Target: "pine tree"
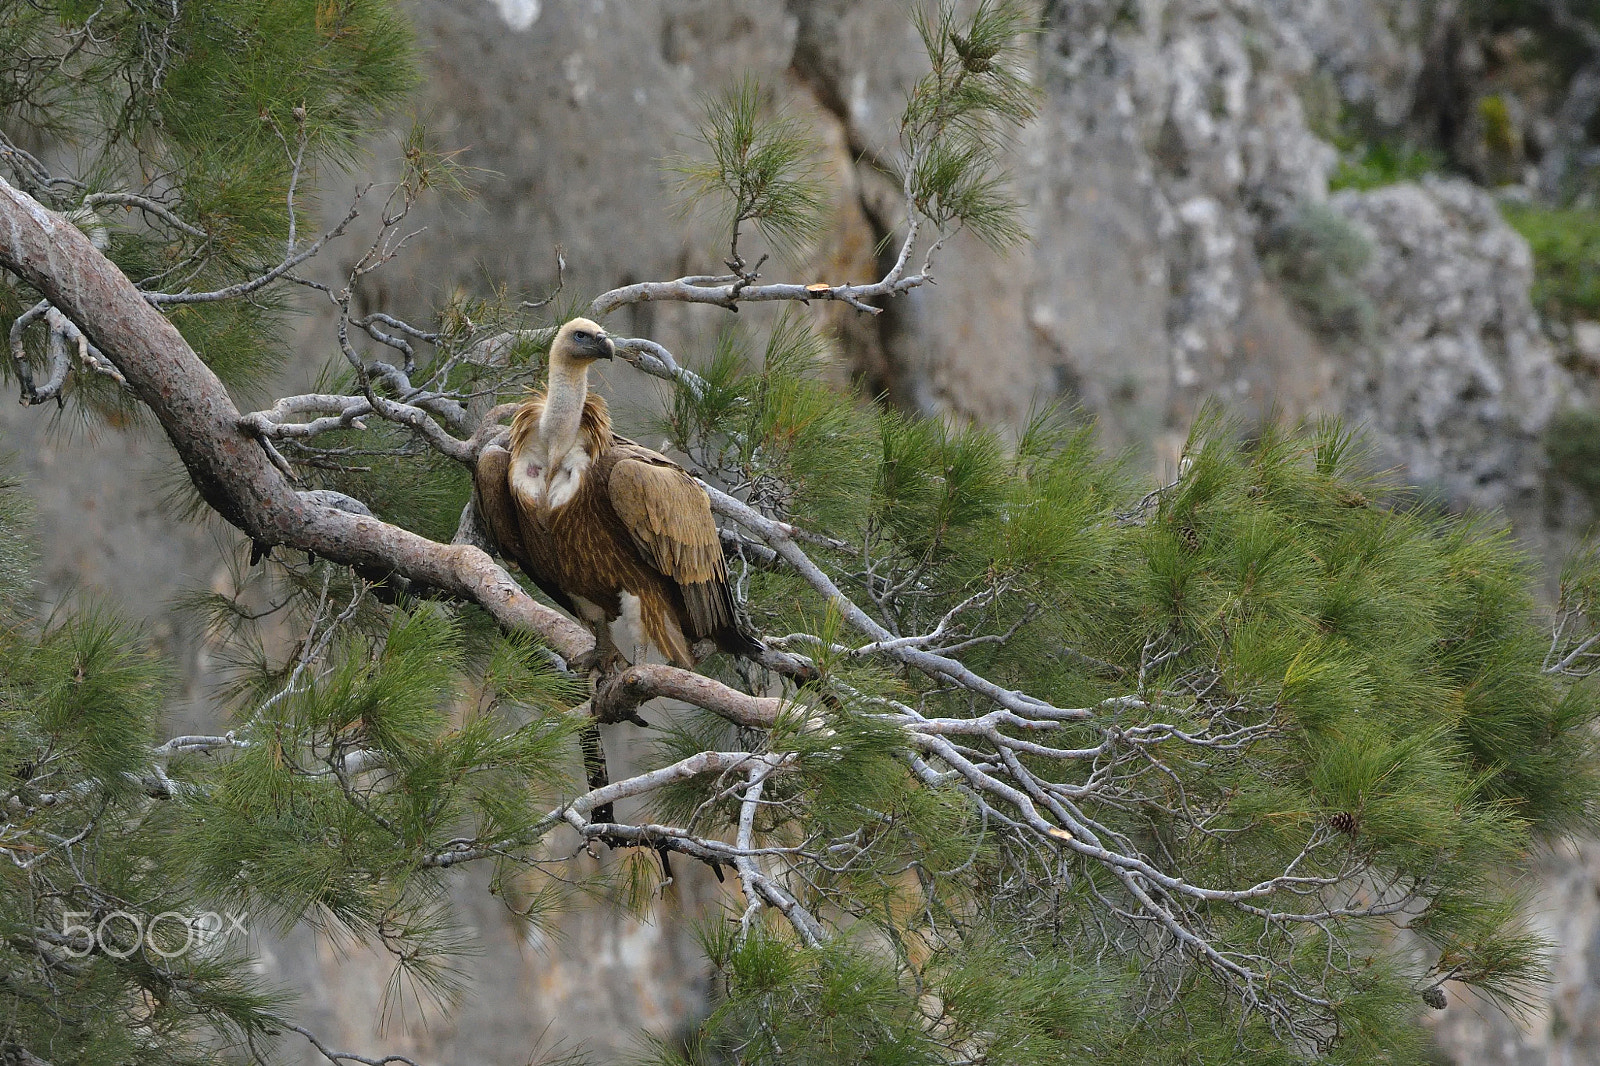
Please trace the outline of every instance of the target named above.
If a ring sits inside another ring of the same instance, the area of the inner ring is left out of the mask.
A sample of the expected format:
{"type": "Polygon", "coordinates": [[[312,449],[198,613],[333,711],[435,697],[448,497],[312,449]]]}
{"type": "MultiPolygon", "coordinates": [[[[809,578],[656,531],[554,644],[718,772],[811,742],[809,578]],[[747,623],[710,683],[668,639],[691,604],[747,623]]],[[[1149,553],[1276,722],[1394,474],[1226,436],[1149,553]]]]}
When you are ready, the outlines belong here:
{"type": "Polygon", "coordinates": [[[1595,808],[1596,557],[1575,561],[1553,613],[1534,602],[1532,565],[1492,522],[1441,514],[1369,468],[1356,435],[1336,424],[1243,426],[1214,411],[1196,422],[1177,479],[1153,489],[1096,446],[1092,427],[1068,412],[1045,411],[1016,438],[904,415],[838,392],[820,374],[827,347],[807,308],[835,300],[866,314],[928,281],[950,235],[965,228],[999,248],[1023,237],[994,149],[1033,109],[1020,69],[1030,16],[1008,0],[920,17],[930,69],[906,101],[899,169],[907,215],[890,272],[857,285],[769,282],[746,253],[807,240],[824,201],[804,128],[751,82],[708,101],[701,153],[674,162],[685,195],[723,212],[728,273],[628,285],[564,310],[454,304],[426,326],[352,309],[364,279],[394,255],[415,199],[456,181],[457,162],[416,131],[367,252],[344,278],[319,280],[315,255],[353,227],[308,234],[311,175],[336,169],[414,80],[404,22],[378,0],[194,0],[184,4],[42,2],[8,6],[1,22],[0,314],[23,399],[153,418],[185,463],[193,509],[237,530],[237,594],[193,599],[237,664],[224,734],[163,738],[164,667],[112,609],[82,604],[40,619],[28,601],[22,489],[0,486],[0,1062],[211,1062],[219,1050],[264,1059],[281,1033],[295,1031],[293,1000],[259,985],[225,926],[230,913],[336,928],[388,950],[410,986],[449,1002],[468,982],[446,890],[459,866],[485,863],[526,921],[549,920],[574,841],[612,850],[609,890],[646,900],[672,863],[703,863],[727,880],[726,909],[702,924],[718,1000],[687,1047],[658,1049],[661,1062],[951,1063],[1416,1061],[1420,1012],[1471,986],[1516,1009],[1537,989],[1548,946],[1523,923],[1515,869],[1539,839],[1583,823],[1595,808]],[[468,470],[531,379],[560,320],[660,298],[723,307],[780,299],[796,306],[762,337],[733,330],[694,368],[649,338],[623,339],[619,355],[674,387],[660,427],[709,486],[743,609],[772,646],[808,661],[804,685],[714,657],[698,673],[644,663],[593,679],[567,667],[592,639],[492,559],[470,504],[468,470]],[[313,392],[238,411],[280,345],[280,312],[305,292],[336,306],[340,362],[313,392]],[[599,788],[586,781],[583,736],[665,694],[693,707],[650,715],[657,763],[599,788]],[[10,137],[70,140],[83,162],[60,175],[10,137]],[[299,638],[276,656],[263,624],[299,638]]]}

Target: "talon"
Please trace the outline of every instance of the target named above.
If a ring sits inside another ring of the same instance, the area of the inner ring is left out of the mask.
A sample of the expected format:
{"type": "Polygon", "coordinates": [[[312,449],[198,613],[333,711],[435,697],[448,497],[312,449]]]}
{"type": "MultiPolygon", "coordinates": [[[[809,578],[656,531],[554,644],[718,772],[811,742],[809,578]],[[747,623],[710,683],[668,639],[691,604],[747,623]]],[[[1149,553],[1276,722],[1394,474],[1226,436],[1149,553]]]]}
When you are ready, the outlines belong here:
{"type": "Polygon", "coordinates": [[[602,676],[610,676],[626,668],[630,663],[615,646],[601,647],[597,645],[568,661],[571,672],[598,674],[602,676]]]}

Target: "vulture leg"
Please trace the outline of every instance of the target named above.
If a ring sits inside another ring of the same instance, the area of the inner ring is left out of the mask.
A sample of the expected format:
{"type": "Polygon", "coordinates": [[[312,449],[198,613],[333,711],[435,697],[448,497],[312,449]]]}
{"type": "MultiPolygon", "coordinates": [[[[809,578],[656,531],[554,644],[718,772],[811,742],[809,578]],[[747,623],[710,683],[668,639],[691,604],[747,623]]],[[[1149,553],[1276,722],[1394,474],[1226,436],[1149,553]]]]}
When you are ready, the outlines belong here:
{"type": "Polygon", "coordinates": [[[615,643],[612,636],[609,623],[602,621],[591,627],[595,637],[595,644],[593,648],[575,657],[569,665],[572,670],[579,673],[592,672],[608,675],[625,667],[629,661],[615,643]]]}
{"type": "MultiPolygon", "coordinates": [[[[590,721],[580,733],[579,739],[588,789],[595,790],[604,787],[610,782],[598,723],[590,721]]],[[[607,803],[597,807],[590,813],[590,822],[598,824],[611,823],[614,819],[612,804],[607,803]]]]}

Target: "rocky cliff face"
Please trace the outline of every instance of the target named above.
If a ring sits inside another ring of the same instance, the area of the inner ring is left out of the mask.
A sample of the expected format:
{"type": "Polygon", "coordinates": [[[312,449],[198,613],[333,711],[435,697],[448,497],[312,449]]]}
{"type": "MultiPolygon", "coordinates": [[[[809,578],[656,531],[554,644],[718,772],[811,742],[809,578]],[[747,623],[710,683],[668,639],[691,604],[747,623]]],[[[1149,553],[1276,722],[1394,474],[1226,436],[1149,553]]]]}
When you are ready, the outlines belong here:
{"type": "MultiPolygon", "coordinates": [[[[1459,13],[1450,0],[1046,0],[1033,55],[1042,113],[1008,150],[1034,241],[1003,259],[960,237],[941,258],[937,288],[917,290],[875,320],[831,307],[840,371],[909,409],[1009,425],[1048,401],[1079,402],[1099,419],[1110,444],[1143,447],[1156,467],[1173,460],[1199,404],[1215,397],[1248,418],[1273,405],[1292,416],[1338,413],[1367,426],[1381,453],[1454,503],[1504,508],[1536,535],[1544,467],[1536,438],[1571,386],[1529,303],[1530,254],[1482,189],[1459,177],[1328,194],[1337,154],[1327,138],[1333,118],[1353,110],[1391,128],[1410,124],[1439,90],[1459,13]]],[[[900,4],[884,0],[410,0],[426,62],[417,110],[442,141],[485,172],[476,200],[427,209],[427,230],[383,276],[378,299],[419,320],[450,291],[477,292],[502,284],[533,297],[554,285],[556,246],[566,254],[568,293],[716,269],[723,253],[704,226],[674,215],[660,160],[690,148],[697,96],[751,72],[813,125],[828,148],[835,198],[832,227],[802,265],[776,267],[806,280],[860,281],[881,270],[874,248],[901,225],[895,189],[878,164],[894,157],[903,91],[921,69],[915,35],[900,4]]],[[[274,953],[276,971],[311,994],[318,1030],[340,1045],[413,1050],[440,1061],[524,1062],[534,1046],[588,1045],[602,1062],[624,1055],[639,1024],[667,1037],[706,1004],[684,916],[707,906],[716,887],[680,881],[646,922],[602,908],[574,916],[563,940],[529,943],[470,885],[485,950],[472,1000],[447,1019],[392,1028],[379,1042],[367,987],[385,980],[385,968],[295,940],[274,953]]],[[[1522,1029],[1463,1004],[1446,1012],[1441,1030],[1464,1062],[1600,1062],[1585,1040],[1595,994],[1587,960],[1597,878],[1586,844],[1575,859],[1550,859],[1552,926],[1576,954],[1563,958],[1557,1006],[1522,1029]]],[[[691,359],[728,320],[720,310],[640,306],[616,329],[655,337],[691,359]]],[[[166,533],[109,520],[98,540],[51,539],[47,562],[61,576],[115,548],[151,560],[166,533]]],[[[104,485],[70,488],[42,503],[43,521],[75,527],[78,502],[127,476],[108,455],[104,485]]],[[[309,377],[327,353],[327,333],[308,323],[296,376],[309,377]]],[[[166,594],[153,585],[144,599],[158,617],[166,594]]],[[[651,394],[612,371],[610,387],[651,394]]],[[[342,211],[337,188],[326,189],[329,211],[342,211]]]]}
{"type": "MultiPolygon", "coordinates": [[[[1034,242],[1003,259],[960,237],[939,263],[939,288],[914,292],[876,321],[836,313],[841,362],[870,389],[923,412],[1008,424],[1060,396],[1084,403],[1115,442],[1149,444],[1169,456],[1201,401],[1220,397],[1247,415],[1274,403],[1290,414],[1339,413],[1375,425],[1383,451],[1459,503],[1527,509],[1541,470],[1532,440],[1559,400],[1565,381],[1526,299],[1532,270],[1525,248],[1485,195],[1459,180],[1327,195],[1337,153],[1315,130],[1350,108],[1397,126],[1417,112],[1433,83],[1426,75],[1458,12],[1445,0],[1084,0],[1043,4],[1035,59],[1042,114],[1011,146],[1010,161],[1034,242]],[[1338,263],[1340,241],[1360,244],[1359,263],[1338,263]],[[1300,243],[1286,264],[1282,242],[1300,243]]],[[[469,146],[468,161],[493,173],[474,204],[439,209],[414,258],[387,281],[396,294],[435,293],[441,279],[469,292],[499,280],[533,292],[552,283],[554,246],[564,247],[574,290],[716,267],[722,253],[705,231],[673,215],[660,160],[689,148],[697,96],[751,72],[811,123],[831,149],[835,224],[798,274],[855,281],[879,271],[872,249],[902,225],[896,193],[880,164],[895,157],[902,94],[921,69],[915,35],[898,5],[827,0],[502,3],[496,5],[413,4],[430,63],[420,112],[446,143],[469,146]]],[[[697,349],[722,323],[715,312],[643,308],[628,327],[697,349]]]]}
{"type": "Polygon", "coordinates": [[[1543,481],[1538,435],[1571,386],[1529,301],[1533,264],[1526,244],[1504,221],[1489,194],[1465,180],[1428,180],[1336,195],[1330,203],[1375,250],[1359,281],[1377,313],[1369,338],[1350,358],[1342,397],[1343,409],[1363,420],[1387,452],[1403,463],[1413,480],[1444,486],[1452,497],[1518,512],[1531,503],[1543,481]]]}
{"type": "Polygon", "coordinates": [[[1246,415],[1274,403],[1291,415],[1338,413],[1370,426],[1385,456],[1458,503],[1526,511],[1542,478],[1536,437],[1567,385],[1528,301],[1533,269],[1525,244],[1502,219],[1489,196],[1463,179],[1327,194],[1336,152],[1309,128],[1319,93],[1399,119],[1413,111],[1439,4],[1162,3],[1050,5],[1038,54],[1044,116],[1015,154],[1036,242],[1001,265],[972,254],[950,268],[939,306],[921,313],[912,344],[890,344],[891,362],[907,379],[930,380],[922,407],[983,419],[1016,419],[1053,384],[1084,402],[1117,437],[1171,448],[1204,398],[1221,398],[1246,415]],[[1001,347],[1026,351],[1031,373],[993,375],[983,361],[964,356],[960,323],[1007,330],[1001,347]]]}

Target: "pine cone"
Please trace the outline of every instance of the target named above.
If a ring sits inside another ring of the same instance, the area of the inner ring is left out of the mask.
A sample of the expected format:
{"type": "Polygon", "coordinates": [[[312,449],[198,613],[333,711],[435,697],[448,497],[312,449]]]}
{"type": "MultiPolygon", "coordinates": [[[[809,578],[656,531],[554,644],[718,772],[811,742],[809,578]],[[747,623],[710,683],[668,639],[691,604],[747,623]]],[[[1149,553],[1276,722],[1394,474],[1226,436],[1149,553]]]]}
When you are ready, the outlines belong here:
{"type": "Polygon", "coordinates": [[[1354,508],[1364,508],[1369,506],[1370,501],[1364,494],[1357,490],[1348,490],[1340,493],[1339,502],[1342,506],[1354,508]]]}
{"type": "Polygon", "coordinates": [[[972,73],[986,73],[992,69],[991,59],[998,53],[996,49],[977,46],[968,39],[952,31],[949,35],[949,39],[962,61],[965,68],[972,73]]]}
{"type": "Polygon", "coordinates": [[[1179,536],[1187,550],[1192,551],[1198,551],[1200,546],[1200,539],[1196,530],[1192,526],[1184,525],[1179,531],[1179,536]]]}
{"type": "Polygon", "coordinates": [[[1446,1008],[1448,1003],[1446,994],[1441,985],[1435,985],[1422,990],[1421,997],[1424,1003],[1429,1007],[1435,1010],[1442,1010],[1446,1008]]]}
{"type": "Polygon", "coordinates": [[[1357,821],[1354,815],[1348,812],[1338,812],[1329,819],[1330,826],[1337,832],[1353,836],[1357,830],[1357,821]]]}

